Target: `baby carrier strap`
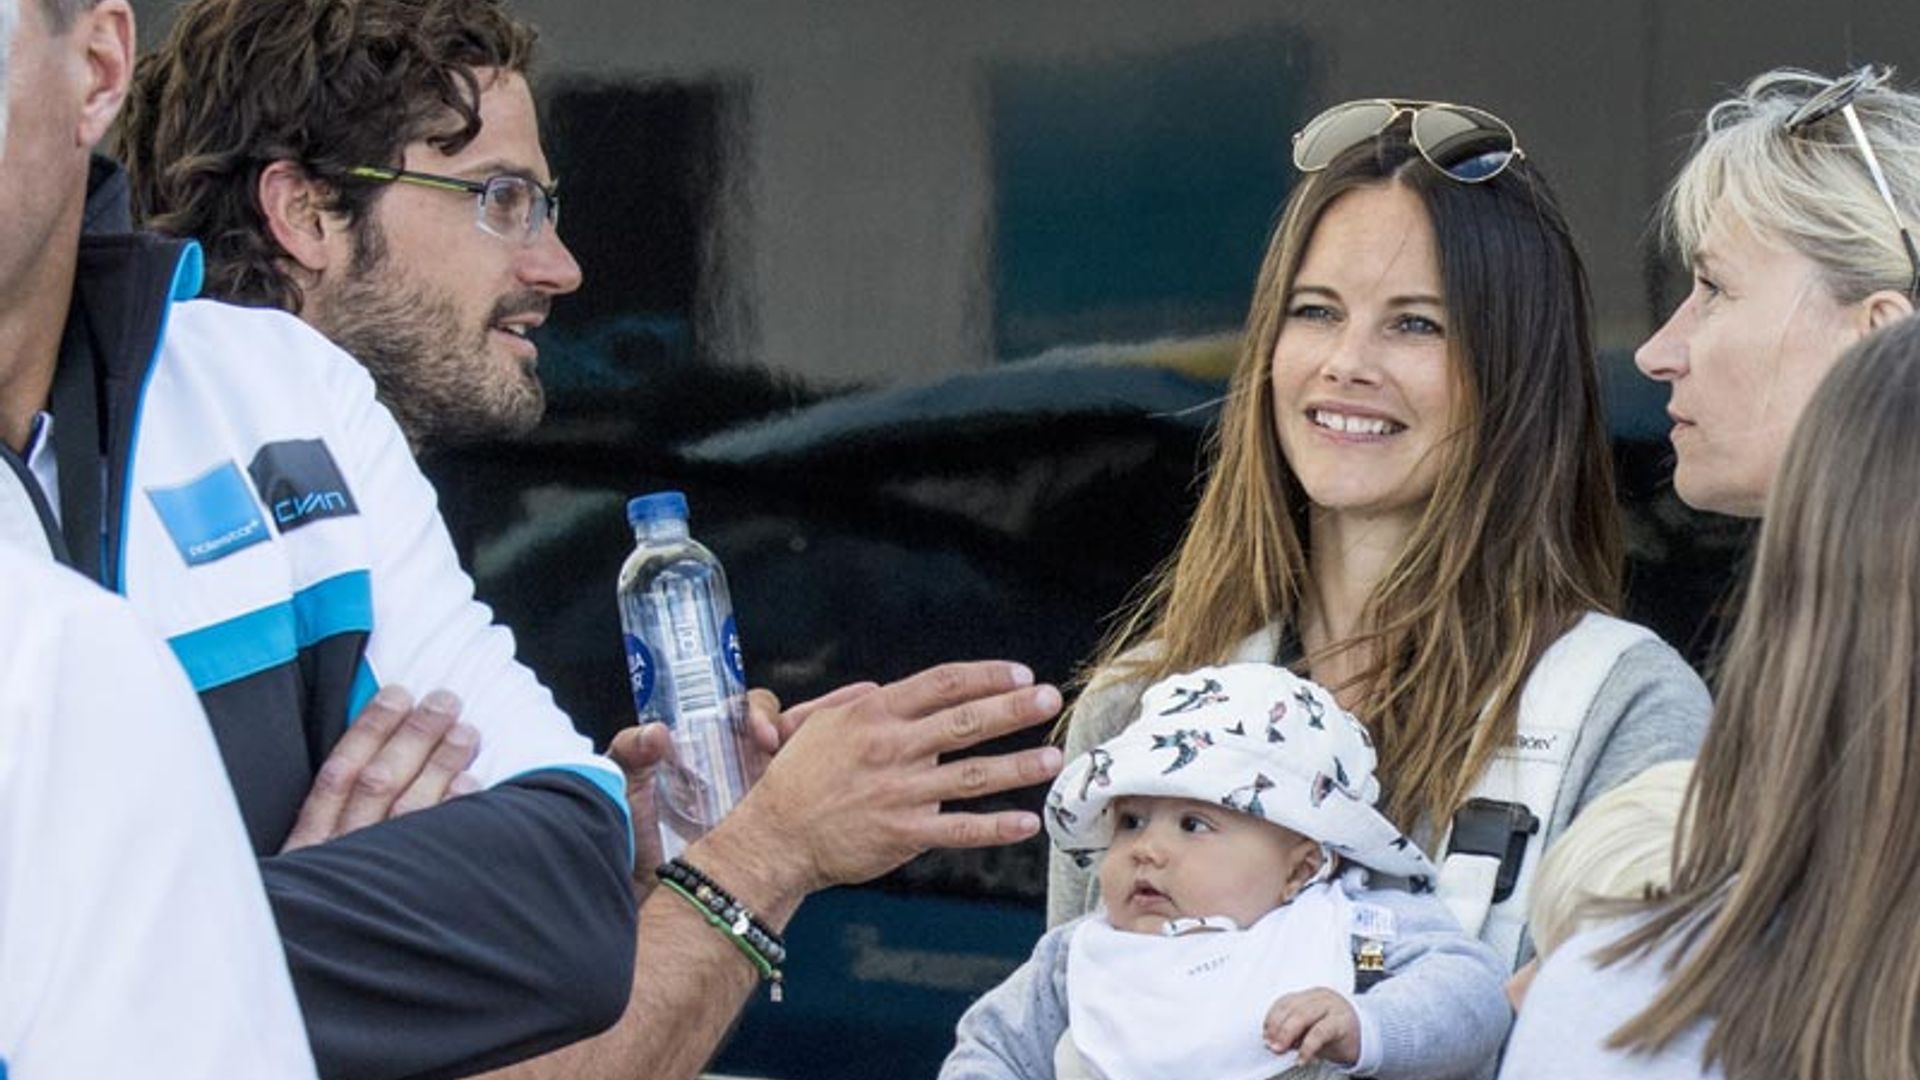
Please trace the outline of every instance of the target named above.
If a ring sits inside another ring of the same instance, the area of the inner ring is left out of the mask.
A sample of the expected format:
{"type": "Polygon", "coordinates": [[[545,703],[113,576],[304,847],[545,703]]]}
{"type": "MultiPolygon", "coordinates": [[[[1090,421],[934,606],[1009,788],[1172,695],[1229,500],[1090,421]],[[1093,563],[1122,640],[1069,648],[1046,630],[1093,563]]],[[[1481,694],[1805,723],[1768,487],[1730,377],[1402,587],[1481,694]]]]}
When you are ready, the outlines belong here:
{"type": "Polygon", "coordinates": [[[1455,813],[1443,851],[1438,892],[1467,932],[1481,937],[1512,967],[1518,966],[1527,923],[1530,885],[1558,806],[1572,806],[1587,778],[1569,773],[1582,743],[1609,738],[1609,731],[1586,730],[1583,724],[1604,681],[1627,649],[1658,637],[1647,628],[1592,611],[1541,655],[1523,687],[1513,742],[1496,751],[1464,805],[1455,813]]]}

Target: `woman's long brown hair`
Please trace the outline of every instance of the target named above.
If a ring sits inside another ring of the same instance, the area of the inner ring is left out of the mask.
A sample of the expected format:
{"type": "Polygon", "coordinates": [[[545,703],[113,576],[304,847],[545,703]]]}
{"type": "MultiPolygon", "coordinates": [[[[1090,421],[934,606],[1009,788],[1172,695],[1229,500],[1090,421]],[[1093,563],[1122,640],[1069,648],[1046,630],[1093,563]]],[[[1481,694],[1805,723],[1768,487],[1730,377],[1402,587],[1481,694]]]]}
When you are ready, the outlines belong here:
{"type": "Polygon", "coordinates": [[[1908,319],[1852,350],[1826,379],[1800,420],[1771,493],[1745,604],[1722,667],[1715,717],[1696,767],[1671,889],[1648,920],[1602,956],[1606,963],[1672,946],[1678,965],[1654,1003],[1613,1036],[1616,1047],[1656,1052],[1699,1019],[1713,1023],[1705,1052],[1733,1080],[1914,1080],[1920,1068],[1920,827],[1920,468],[1920,320],[1908,319]]]}
{"type": "Polygon", "coordinates": [[[1201,503],[1177,551],[1117,622],[1090,670],[1097,677],[1155,678],[1224,659],[1241,639],[1272,623],[1296,625],[1312,563],[1307,530],[1308,500],[1276,443],[1270,366],[1295,275],[1317,224],[1330,205],[1354,189],[1395,183],[1423,202],[1436,235],[1459,411],[1440,479],[1411,538],[1367,605],[1359,638],[1330,644],[1319,656],[1358,646],[1370,660],[1344,696],[1375,733],[1387,814],[1404,828],[1445,825],[1497,748],[1514,738],[1519,690],[1538,655],[1586,611],[1617,606],[1623,555],[1589,319],[1586,278],[1566,225],[1543,179],[1523,160],[1486,184],[1452,182],[1419,158],[1402,138],[1387,136],[1343,156],[1298,185],[1267,248],[1201,503]]]}

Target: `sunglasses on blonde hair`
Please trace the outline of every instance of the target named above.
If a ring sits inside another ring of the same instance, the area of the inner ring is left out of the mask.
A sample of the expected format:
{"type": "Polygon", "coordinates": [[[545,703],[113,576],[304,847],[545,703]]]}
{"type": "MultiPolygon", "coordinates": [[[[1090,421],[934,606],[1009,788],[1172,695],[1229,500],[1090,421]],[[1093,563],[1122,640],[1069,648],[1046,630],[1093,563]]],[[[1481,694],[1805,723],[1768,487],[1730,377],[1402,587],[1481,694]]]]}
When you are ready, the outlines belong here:
{"type": "Polygon", "coordinates": [[[1499,175],[1523,155],[1512,127],[1495,115],[1473,107],[1451,103],[1400,99],[1362,99],[1335,105],[1316,116],[1292,137],[1292,156],[1295,167],[1303,173],[1321,172],[1345,151],[1380,136],[1403,115],[1410,116],[1411,143],[1429,165],[1455,181],[1469,184],[1484,183],[1499,175]]]}
{"type": "Polygon", "coordinates": [[[1874,185],[1893,218],[1912,270],[1907,292],[1910,298],[1920,300],[1920,253],[1899,209],[1878,158],[1852,103],[1861,92],[1879,84],[1883,76],[1874,66],[1868,65],[1849,75],[1834,82],[1807,100],[1788,117],[1783,126],[1786,135],[1799,137],[1811,127],[1838,113],[1845,119],[1854,144],[1865,163],[1874,185]]]}

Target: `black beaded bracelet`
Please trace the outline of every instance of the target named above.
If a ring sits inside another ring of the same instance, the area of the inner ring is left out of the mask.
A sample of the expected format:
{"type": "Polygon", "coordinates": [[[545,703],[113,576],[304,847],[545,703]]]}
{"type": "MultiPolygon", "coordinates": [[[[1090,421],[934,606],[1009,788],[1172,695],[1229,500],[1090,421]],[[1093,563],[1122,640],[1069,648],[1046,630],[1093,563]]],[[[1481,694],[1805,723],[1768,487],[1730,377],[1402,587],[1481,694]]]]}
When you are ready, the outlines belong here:
{"type": "Polygon", "coordinates": [[[783,939],[749,909],[696,867],[679,857],[655,869],[655,874],[661,881],[677,886],[679,892],[705,908],[720,921],[715,924],[749,946],[776,969],[785,962],[787,952],[783,939]]]}

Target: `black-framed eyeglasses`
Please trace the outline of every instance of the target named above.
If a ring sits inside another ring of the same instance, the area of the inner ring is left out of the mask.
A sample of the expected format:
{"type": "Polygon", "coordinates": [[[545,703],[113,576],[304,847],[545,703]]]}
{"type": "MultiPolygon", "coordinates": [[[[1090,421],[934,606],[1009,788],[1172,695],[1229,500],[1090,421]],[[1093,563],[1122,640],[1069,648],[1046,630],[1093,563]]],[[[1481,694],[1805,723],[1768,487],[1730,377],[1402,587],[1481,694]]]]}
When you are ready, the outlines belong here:
{"type": "Polygon", "coordinates": [[[1874,185],[1891,215],[1910,263],[1912,273],[1907,291],[1908,297],[1920,301],[1920,253],[1895,199],[1878,158],[1852,103],[1862,91],[1878,84],[1882,76],[1874,66],[1869,65],[1833,83],[1810,98],[1788,117],[1783,127],[1785,134],[1799,137],[1805,130],[1837,113],[1845,119],[1854,143],[1866,165],[1874,185]]]}
{"type": "Polygon", "coordinates": [[[406,170],[371,166],[357,166],[348,170],[348,174],[357,179],[386,183],[404,183],[441,190],[467,193],[476,197],[476,224],[486,232],[510,241],[531,242],[538,234],[543,225],[557,227],[560,208],[557,179],[552,185],[543,185],[527,177],[509,174],[493,176],[481,181],[406,170]]]}
{"type": "Polygon", "coordinates": [[[1444,102],[1398,99],[1362,99],[1335,105],[1318,114],[1293,136],[1292,156],[1295,168],[1308,173],[1324,170],[1342,153],[1380,135],[1403,115],[1410,115],[1411,144],[1430,165],[1455,181],[1472,184],[1492,180],[1523,155],[1512,127],[1497,116],[1474,107],[1444,102]]]}

